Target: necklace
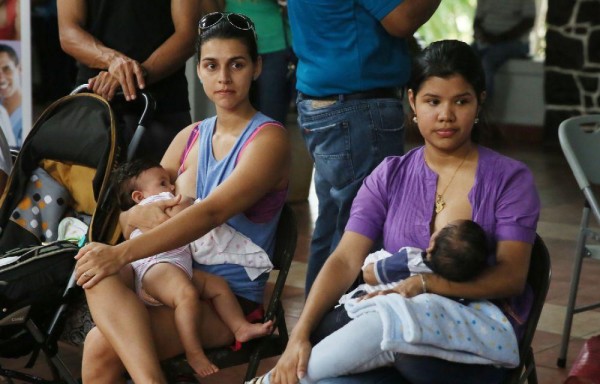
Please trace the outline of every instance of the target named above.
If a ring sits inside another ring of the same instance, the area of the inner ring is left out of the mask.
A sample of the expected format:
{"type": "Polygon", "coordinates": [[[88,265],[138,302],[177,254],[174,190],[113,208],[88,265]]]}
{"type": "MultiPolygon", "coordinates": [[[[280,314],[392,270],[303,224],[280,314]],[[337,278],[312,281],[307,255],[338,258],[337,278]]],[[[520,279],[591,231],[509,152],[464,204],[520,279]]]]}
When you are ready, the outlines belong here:
{"type": "Polygon", "coordinates": [[[445,208],[446,204],[445,199],[444,201],[443,196],[453,181],[457,173],[464,163],[470,152],[470,149],[455,170],[450,180],[445,187],[441,193],[436,193],[435,206],[435,210],[436,214],[438,214],[445,208]]]}

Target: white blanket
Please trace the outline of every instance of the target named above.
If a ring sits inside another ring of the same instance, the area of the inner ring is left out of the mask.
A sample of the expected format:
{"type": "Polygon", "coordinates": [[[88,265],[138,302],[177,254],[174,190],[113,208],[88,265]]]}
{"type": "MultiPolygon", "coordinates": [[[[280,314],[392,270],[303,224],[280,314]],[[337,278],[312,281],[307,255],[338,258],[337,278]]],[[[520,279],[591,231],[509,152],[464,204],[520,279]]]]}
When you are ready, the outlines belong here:
{"type": "Polygon", "coordinates": [[[519,364],[519,354],[516,336],[508,320],[500,310],[489,301],[474,301],[467,305],[435,294],[422,294],[409,299],[397,294],[388,294],[361,301],[351,300],[344,304],[350,317],[355,318],[366,312],[376,311],[380,314],[384,329],[382,349],[406,354],[432,356],[455,362],[475,364],[489,364],[512,368],[519,364]]]}
{"type": "Polygon", "coordinates": [[[243,266],[250,279],[254,280],[263,273],[269,272],[273,269],[273,265],[267,253],[259,246],[254,243],[250,239],[226,224],[222,224],[190,244],[193,258],[197,263],[208,265],[231,264],[235,264],[243,266]]]}

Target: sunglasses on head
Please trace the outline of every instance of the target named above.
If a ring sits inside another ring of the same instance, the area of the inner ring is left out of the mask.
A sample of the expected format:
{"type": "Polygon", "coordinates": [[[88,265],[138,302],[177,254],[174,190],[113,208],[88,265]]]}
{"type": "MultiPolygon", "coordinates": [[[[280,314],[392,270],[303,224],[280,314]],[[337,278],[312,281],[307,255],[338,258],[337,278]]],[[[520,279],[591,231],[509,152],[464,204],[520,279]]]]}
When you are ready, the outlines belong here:
{"type": "Polygon", "coordinates": [[[207,30],[221,22],[224,18],[231,25],[236,28],[240,30],[246,31],[251,30],[254,34],[256,40],[256,33],[254,24],[251,19],[244,15],[236,13],[218,12],[214,12],[208,14],[201,18],[198,25],[199,33],[200,35],[203,31],[207,30]]]}

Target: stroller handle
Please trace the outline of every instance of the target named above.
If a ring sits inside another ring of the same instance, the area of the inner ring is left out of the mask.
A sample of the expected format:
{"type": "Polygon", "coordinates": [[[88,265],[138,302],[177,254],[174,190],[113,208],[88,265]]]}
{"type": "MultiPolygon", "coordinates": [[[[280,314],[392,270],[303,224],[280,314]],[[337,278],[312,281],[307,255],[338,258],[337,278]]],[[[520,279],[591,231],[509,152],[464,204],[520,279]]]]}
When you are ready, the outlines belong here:
{"type": "MultiPolygon", "coordinates": [[[[136,130],[132,139],[128,146],[127,156],[127,160],[131,160],[135,154],[137,148],[146,129],[148,122],[152,119],[156,106],[156,101],[149,93],[143,90],[137,90],[144,103],[143,109],[138,121],[136,130]]],[[[83,84],[76,87],[70,94],[72,95],[92,91],[88,88],[89,84],[83,84]]],[[[124,93],[120,90],[116,92],[115,96],[124,99],[124,93]]]]}

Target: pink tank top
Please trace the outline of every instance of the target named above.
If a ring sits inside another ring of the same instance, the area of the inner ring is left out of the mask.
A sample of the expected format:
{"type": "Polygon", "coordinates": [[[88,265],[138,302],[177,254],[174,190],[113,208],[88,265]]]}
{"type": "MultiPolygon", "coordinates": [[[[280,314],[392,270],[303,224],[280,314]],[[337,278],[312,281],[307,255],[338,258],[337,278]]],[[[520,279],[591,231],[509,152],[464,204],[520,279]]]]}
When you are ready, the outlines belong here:
{"type": "MultiPolygon", "coordinates": [[[[287,188],[286,188],[268,193],[253,206],[245,212],[246,217],[253,222],[259,223],[269,221],[277,211],[272,208],[275,207],[281,207],[282,203],[287,198],[287,188]]],[[[187,143],[180,160],[180,166],[178,171],[178,175],[182,173],[185,169],[184,163],[188,156],[194,143],[198,140],[201,120],[193,129],[188,139],[187,143]]],[[[247,146],[266,125],[273,124],[275,122],[269,122],[257,128],[241,150],[238,156],[239,158],[247,146]]]]}

